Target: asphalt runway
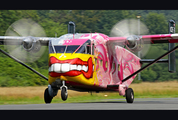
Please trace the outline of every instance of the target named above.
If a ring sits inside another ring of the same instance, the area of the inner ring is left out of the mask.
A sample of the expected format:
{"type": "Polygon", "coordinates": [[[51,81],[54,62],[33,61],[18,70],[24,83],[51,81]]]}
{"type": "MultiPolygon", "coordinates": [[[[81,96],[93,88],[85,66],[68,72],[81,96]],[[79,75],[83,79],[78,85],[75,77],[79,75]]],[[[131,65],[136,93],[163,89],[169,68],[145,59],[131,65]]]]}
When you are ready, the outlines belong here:
{"type": "Polygon", "coordinates": [[[178,98],[135,98],[134,103],[131,104],[127,103],[126,103],[125,99],[110,99],[97,101],[93,101],[85,103],[60,103],[42,104],[33,104],[15,105],[0,105],[0,110],[178,110],[178,98]]]}

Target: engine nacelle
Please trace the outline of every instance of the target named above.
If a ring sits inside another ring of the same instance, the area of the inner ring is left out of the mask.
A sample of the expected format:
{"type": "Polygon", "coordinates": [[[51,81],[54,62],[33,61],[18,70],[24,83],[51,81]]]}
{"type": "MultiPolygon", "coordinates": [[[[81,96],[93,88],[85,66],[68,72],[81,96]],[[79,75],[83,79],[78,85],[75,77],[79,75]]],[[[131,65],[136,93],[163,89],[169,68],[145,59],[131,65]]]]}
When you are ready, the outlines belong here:
{"type": "Polygon", "coordinates": [[[34,37],[28,36],[30,37],[26,37],[23,41],[22,45],[25,50],[29,52],[38,52],[40,50],[41,46],[40,41],[36,40],[34,37]]]}
{"type": "Polygon", "coordinates": [[[131,51],[136,52],[142,50],[144,43],[140,36],[132,35],[128,37],[127,36],[126,45],[127,49],[129,49],[131,51]]]}

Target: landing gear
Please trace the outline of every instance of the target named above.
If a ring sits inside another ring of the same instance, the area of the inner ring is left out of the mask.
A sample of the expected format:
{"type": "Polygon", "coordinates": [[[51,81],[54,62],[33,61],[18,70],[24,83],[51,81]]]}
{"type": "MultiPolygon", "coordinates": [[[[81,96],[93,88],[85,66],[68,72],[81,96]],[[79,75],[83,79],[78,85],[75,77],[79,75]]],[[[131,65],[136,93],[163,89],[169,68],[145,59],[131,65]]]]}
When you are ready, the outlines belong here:
{"type": "Polygon", "coordinates": [[[62,81],[63,86],[62,84],[61,89],[61,97],[63,101],[67,100],[68,95],[67,90],[67,86],[65,86],[65,81],[62,81]]]}
{"type": "Polygon", "coordinates": [[[46,104],[52,103],[51,102],[54,96],[55,97],[57,94],[59,89],[61,89],[61,97],[63,101],[67,100],[68,95],[67,90],[67,86],[65,85],[65,81],[56,80],[55,82],[54,82],[50,85],[47,86],[49,87],[45,89],[44,94],[44,100],[46,104]]]}
{"type": "Polygon", "coordinates": [[[68,95],[66,87],[62,87],[61,90],[61,97],[63,101],[67,100],[68,95]]]}
{"type": "Polygon", "coordinates": [[[52,98],[49,94],[48,88],[46,88],[44,94],[44,100],[46,104],[51,103],[51,102],[53,98],[53,96],[52,98]]]}
{"type": "Polygon", "coordinates": [[[134,93],[132,88],[128,88],[125,92],[126,99],[127,103],[133,103],[134,99],[134,93]]]}

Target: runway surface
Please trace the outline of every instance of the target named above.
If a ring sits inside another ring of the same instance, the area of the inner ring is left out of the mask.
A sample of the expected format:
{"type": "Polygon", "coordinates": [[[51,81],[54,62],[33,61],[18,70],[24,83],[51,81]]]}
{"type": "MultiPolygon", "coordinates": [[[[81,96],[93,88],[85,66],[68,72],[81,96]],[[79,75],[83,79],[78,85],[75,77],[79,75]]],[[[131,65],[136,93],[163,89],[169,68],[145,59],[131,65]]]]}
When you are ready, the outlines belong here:
{"type": "Polygon", "coordinates": [[[178,98],[135,98],[134,103],[130,104],[128,103],[126,103],[125,99],[111,99],[96,101],[98,102],[93,101],[85,103],[60,103],[42,104],[33,104],[15,105],[0,105],[0,110],[178,110],[178,98]]]}

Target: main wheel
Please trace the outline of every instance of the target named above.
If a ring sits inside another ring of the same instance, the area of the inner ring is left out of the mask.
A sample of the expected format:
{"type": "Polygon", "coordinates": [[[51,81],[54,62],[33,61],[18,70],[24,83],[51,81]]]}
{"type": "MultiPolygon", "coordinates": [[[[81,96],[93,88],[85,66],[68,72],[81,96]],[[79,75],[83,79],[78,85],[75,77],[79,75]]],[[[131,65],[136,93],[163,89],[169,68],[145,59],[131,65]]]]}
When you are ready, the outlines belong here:
{"type": "Polygon", "coordinates": [[[53,98],[54,97],[52,97],[49,95],[48,88],[46,88],[44,94],[44,100],[46,104],[51,103],[51,102],[53,98]]]}
{"type": "Polygon", "coordinates": [[[68,95],[66,87],[62,87],[61,92],[61,97],[63,101],[67,100],[68,95]]]}
{"type": "Polygon", "coordinates": [[[134,93],[132,89],[133,88],[129,88],[127,89],[125,95],[126,93],[126,99],[127,103],[133,103],[134,99],[134,93]]]}

